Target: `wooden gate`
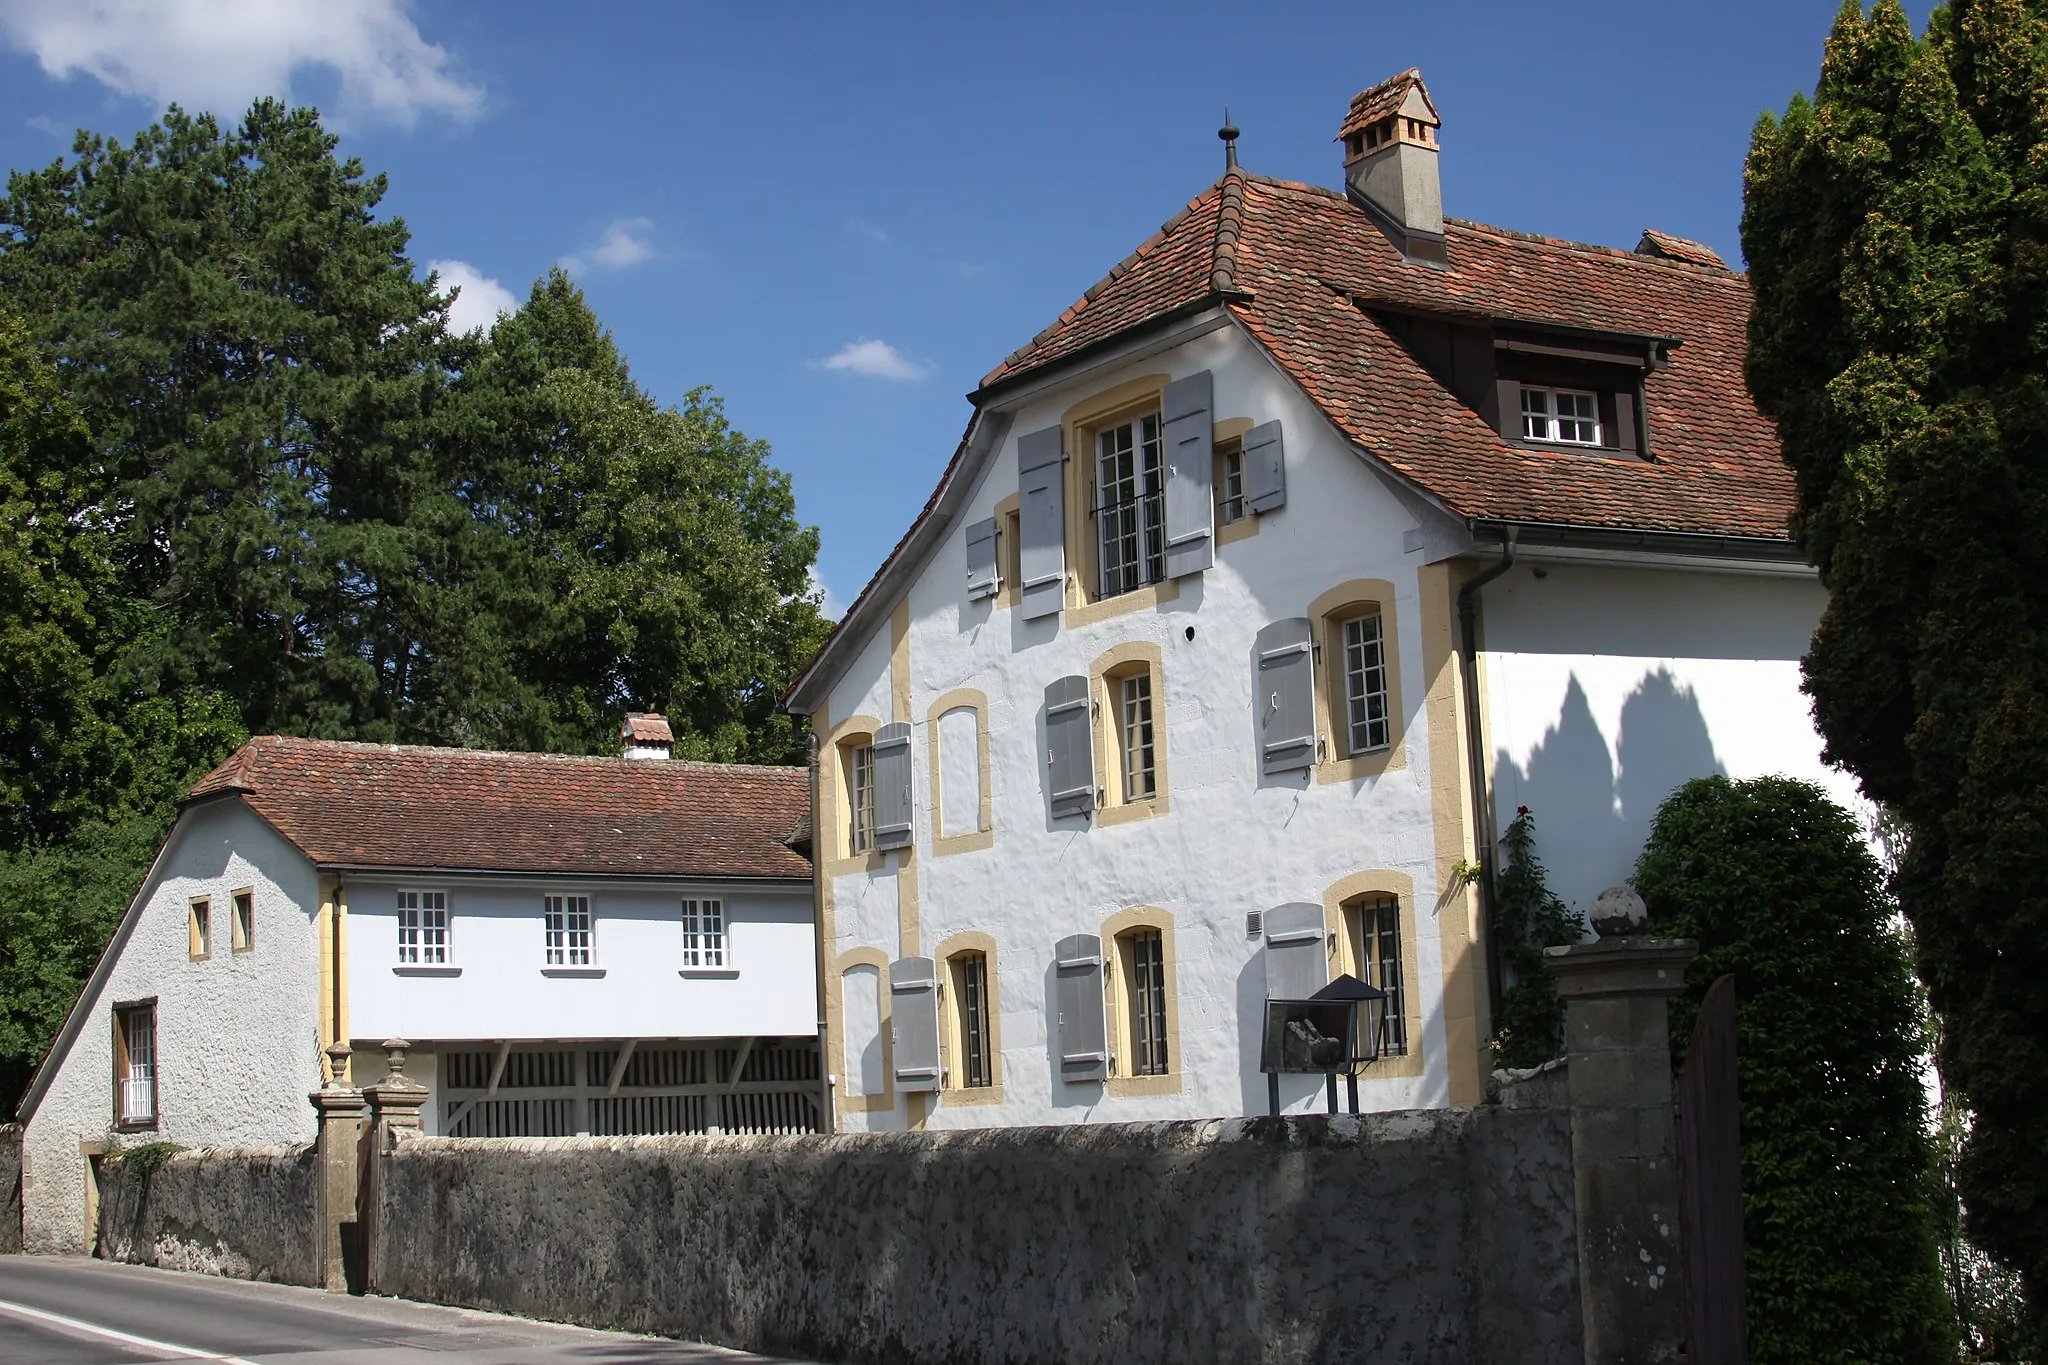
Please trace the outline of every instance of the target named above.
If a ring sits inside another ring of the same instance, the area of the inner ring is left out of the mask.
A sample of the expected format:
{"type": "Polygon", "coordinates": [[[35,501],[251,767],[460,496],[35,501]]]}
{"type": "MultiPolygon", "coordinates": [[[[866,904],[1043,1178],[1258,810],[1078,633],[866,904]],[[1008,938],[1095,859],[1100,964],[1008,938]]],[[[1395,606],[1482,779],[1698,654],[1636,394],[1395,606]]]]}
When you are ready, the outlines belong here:
{"type": "Polygon", "coordinates": [[[1698,1012],[1686,1058],[1676,1078],[1676,1112],[1681,1181],[1681,1215],[1685,1254],[1688,1357],[1690,1365],[1746,1365],[1746,1302],[1740,1160],[1740,1122],[1736,1059],[1736,998],[1733,974],[1720,976],[1709,989],[1698,1012]]]}

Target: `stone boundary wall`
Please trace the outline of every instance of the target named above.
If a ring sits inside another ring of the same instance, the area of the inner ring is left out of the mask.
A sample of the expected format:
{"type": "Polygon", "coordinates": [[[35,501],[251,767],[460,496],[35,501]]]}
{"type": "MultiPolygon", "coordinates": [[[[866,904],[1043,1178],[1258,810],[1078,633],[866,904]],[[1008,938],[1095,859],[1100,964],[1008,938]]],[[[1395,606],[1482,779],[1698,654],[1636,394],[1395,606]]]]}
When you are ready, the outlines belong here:
{"type": "Polygon", "coordinates": [[[1024,1129],[750,1138],[404,1140],[378,1159],[372,1289],[384,1294],[864,1365],[939,1365],[1223,1360],[1249,1362],[1516,1361],[1536,1365],[1582,1361],[1570,1120],[1561,1110],[1483,1108],[1304,1119],[1242,1119],[1024,1129]]]}
{"type": "Polygon", "coordinates": [[[312,1286],[321,1284],[314,1240],[317,1171],[313,1146],[247,1149],[198,1148],[174,1154],[153,1170],[134,1169],[142,1164],[110,1157],[100,1165],[99,1254],[104,1259],[245,1279],[312,1286]]]}
{"type": "Polygon", "coordinates": [[[16,1254],[22,1252],[22,1171],[23,1129],[18,1123],[0,1124],[0,1254],[16,1254]]]}

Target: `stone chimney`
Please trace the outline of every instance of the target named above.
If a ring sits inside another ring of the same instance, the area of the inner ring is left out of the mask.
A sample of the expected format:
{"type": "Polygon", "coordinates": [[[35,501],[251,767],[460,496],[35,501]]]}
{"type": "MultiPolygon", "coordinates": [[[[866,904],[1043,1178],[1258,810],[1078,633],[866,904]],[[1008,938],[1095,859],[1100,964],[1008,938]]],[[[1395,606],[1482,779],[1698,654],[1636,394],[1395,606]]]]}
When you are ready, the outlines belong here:
{"type": "Polygon", "coordinates": [[[628,760],[664,760],[669,758],[673,739],[671,730],[664,715],[657,713],[627,713],[621,728],[621,738],[623,757],[628,760]]]}
{"type": "Polygon", "coordinates": [[[1343,144],[1347,196],[1368,212],[1408,260],[1441,265],[1447,263],[1438,165],[1440,120],[1418,70],[1412,68],[1355,96],[1337,140],[1343,144]]]}

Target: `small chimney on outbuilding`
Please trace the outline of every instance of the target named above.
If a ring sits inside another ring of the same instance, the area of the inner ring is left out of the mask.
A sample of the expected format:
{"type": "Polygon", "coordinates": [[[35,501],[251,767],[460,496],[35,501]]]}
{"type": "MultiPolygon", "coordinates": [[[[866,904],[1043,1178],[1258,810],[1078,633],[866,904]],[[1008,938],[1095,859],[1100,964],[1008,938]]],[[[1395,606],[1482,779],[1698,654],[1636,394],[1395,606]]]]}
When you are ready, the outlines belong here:
{"type": "Polygon", "coordinates": [[[1337,140],[1343,144],[1347,196],[1368,212],[1408,260],[1437,264],[1447,264],[1438,161],[1440,120],[1418,70],[1412,68],[1355,96],[1337,140]]]}
{"type": "Polygon", "coordinates": [[[657,713],[628,713],[622,723],[621,736],[623,758],[630,760],[664,760],[669,758],[673,741],[672,732],[664,715],[657,713]]]}

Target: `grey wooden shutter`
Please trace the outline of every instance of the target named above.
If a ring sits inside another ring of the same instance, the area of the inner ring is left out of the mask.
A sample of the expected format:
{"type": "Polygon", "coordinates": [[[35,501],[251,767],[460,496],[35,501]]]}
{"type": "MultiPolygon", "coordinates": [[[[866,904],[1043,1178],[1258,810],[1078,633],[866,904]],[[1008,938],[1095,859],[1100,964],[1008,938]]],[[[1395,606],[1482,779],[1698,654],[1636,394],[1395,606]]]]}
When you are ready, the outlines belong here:
{"type": "Polygon", "coordinates": [[[1255,695],[1262,752],[1262,773],[1269,774],[1311,768],[1315,762],[1314,679],[1311,629],[1307,617],[1278,620],[1261,629],[1255,640],[1256,669],[1255,695]]]}
{"type": "Polygon", "coordinates": [[[913,806],[910,745],[911,725],[898,722],[881,727],[876,733],[873,746],[875,794],[875,847],[880,850],[906,848],[912,843],[913,806]]]}
{"type": "Polygon", "coordinates": [[[911,956],[892,963],[889,970],[891,1001],[891,1037],[896,1088],[906,1091],[935,1091],[941,1089],[941,1070],[937,972],[933,958],[911,956]]]}
{"type": "Polygon", "coordinates": [[[1286,502],[1286,486],[1284,446],[1280,421],[1273,421],[1254,427],[1244,435],[1242,444],[1243,474],[1247,510],[1256,514],[1279,509],[1286,502]]]}
{"type": "Polygon", "coordinates": [[[967,588],[969,600],[982,600],[996,595],[1000,587],[997,552],[997,522],[993,517],[969,525],[966,529],[967,588]]]}
{"type": "Polygon", "coordinates": [[[1163,400],[1165,428],[1165,475],[1164,514],[1166,537],[1165,573],[1172,578],[1205,570],[1214,562],[1213,445],[1212,372],[1205,371],[1167,384],[1163,400]]]}
{"type": "Polygon", "coordinates": [[[1067,1082],[1103,1081],[1107,1076],[1108,1051],[1104,999],[1104,966],[1101,938],[1093,934],[1078,934],[1061,939],[1055,947],[1056,993],[1060,1078],[1067,1082]]]}
{"type": "Polygon", "coordinates": [[[1056,614],[1063,608],[1065,575],[1064,536],[1063,463],[1061,428],[1053,427],[1021,435],[1018,446],[1020,503],[1019,564],[1023,616],[1033,618],[1056,614]]]}
{"type": "Polygon", "coordinates": [[[1268,999],[1305,1000],[1329,983],[1323,906],[1315,903],[1297,902],[1271,908],[1264,914],[1265,964],[1268,999]]]}
{"type": "Polygon", "coordinates": [[[1089,685],[1086,676],[1071,675],[1054,680],[1046,689],[1047,786],[1052,817],[1088,813],[1094,809],[1096,788],[1089,685]]]}

